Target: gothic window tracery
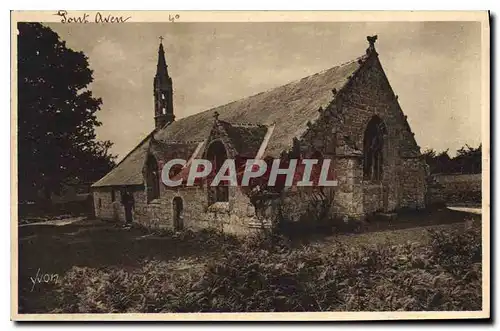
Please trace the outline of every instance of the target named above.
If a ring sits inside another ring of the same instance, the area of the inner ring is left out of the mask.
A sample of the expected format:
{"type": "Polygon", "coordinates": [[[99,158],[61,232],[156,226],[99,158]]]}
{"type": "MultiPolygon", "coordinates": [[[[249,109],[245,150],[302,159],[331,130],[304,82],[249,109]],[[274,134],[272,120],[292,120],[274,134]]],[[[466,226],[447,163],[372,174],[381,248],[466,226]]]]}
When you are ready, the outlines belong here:
{"type": "Polygon", "coordinates": [[[386,133],[386,128],[384,122],[377,116],[373,116],[369,122],[364,133],[363,164],[363,176],[365,180],[378,181],[382,180],[383,172],[383,158],[384,140],[386,133]]]}

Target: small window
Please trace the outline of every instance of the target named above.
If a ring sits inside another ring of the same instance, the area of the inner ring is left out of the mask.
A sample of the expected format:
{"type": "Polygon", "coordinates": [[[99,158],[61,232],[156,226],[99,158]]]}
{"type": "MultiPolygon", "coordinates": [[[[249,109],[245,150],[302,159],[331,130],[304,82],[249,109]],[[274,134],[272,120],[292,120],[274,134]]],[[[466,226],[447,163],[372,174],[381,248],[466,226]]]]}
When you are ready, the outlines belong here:
{"type": "Polygon", "coordinates": [[[146,178],[147,190],[147,198],[148,202],[149,202],[160,197],[160,188],[159,184],[160,178],[159,173],[159,169],[157,161],[153,155],[149,155],[146,166],[147,168],[146,178]]]}
{"type": "Polygon", "coordinates": [[[161,95],[162,100],[165,100],[165,96],[166,95],[162,94],[161,95]]]}
{"type": "Polygon", "coordinates": [[[162,114],[166,114],[166,109],[164,108],[162,108],[162,114]]]}
{"type": "Polygon", "coordinates": [[[98,208],[101,209],[102,205],[102,201],[100,197],[98,200],[98,208]]]}
{"type": "Polygon", "coordinates": [[[115,195],[115,191],[116,190],[112,189],[111,194],[111,200],[113,203],[116,199],[115,195]]]}

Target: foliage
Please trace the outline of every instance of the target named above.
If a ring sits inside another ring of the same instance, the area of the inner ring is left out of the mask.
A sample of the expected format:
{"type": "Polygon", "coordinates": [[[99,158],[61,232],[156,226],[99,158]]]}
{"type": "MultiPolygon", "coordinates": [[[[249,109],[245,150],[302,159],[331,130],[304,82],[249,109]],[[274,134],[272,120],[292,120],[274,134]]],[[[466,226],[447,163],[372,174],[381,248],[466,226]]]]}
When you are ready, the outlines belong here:
{"type": "Polygon", "coordinates": [[[477,264],[481,263],[482,251],[480,226],[472,222],[481,222],[478,220],[467,223],[467,228],[464,234],[461,234],[461,230],[454,229],[446,232],[440,231],[433,231],[429,230],[432,239],[431,254],[434,262],[440,265],[453,275],[460,277],[465,277],[469,271],[471,265],[477,264]]]}
{"type": "Polygon", "coordinates": [[[482,145],[480,144],[476,149],[467,145],[458,149],[455,157],[449,157],[448,150],[438,153],[431,148],[423,153],[426,163],[429,165],[431,174],[438,173],[448,174],[455,173],[473,174],[481,172],[482,156],[482,145]]]}
{"type": "Polygon", "coordinates": [[[93,80],[87,57],[83,53],[69,49],[56,33],[49,28],[37,23],[18,23],[18,132],[19,192],[20,200],[35,200],[37,192],[43,192],[46,199],[52,192],[56,191],[63,182],[76,179],[81,183],[92,182],[104,175],[114,164],[114,157],[108,153],[112,142],[96,140],[95,128],[101,124],[96,117],[96,113],[100,108],[103,100],[94,97],[88,86],[93,80]]]}
{"type": "Polygon", "coordinates": [[[56,312],[104,313],[115,312],[190,312],[315,311],[476,310],[481,310],[481,234],[479,225],[473,224],[464,231],[449,231],[433,232],[431,245],[408,244],[404,245],[355,247],[336,242],[329,251],[322,251],[313,247],[292,248],[282,237],[267,241],[256,239],[238,245],[221,246],[222,256],[207,262],[205,266],[190,265],[181,271],[176,263],[159,261],[145,261],[140,269],[127,270],[116,268],[98,269],[73,267],[63,278],[59,285],[57,299],[60,307],[56,312]]]}

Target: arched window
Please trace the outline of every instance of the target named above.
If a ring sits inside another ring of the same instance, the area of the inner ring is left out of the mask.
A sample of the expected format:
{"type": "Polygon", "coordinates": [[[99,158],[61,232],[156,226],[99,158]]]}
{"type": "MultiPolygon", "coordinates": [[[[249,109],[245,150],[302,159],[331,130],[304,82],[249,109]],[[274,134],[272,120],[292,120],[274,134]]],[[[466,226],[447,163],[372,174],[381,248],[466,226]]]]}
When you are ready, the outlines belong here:
{"type": "Polygon", "coordinates": [[[147,160],[146,167],[146,180],[147,196],[148,202],[158,198],[160,190],[159,183],[159,173],[158,164],[154,156],[149,155],[147,160]]]}
{"type": "Polygon", "coordinates": [[[386,128],[384,122],[377,116],[373,116],[366,128],[364,135],[364,148],[363,150],[364,154],[363,171],[364,179],[367,180],[379,181],[382,179],[383,169],[383,158],[384,138],[386,134],[386,128]]]}
{"type": "Polygon", "coordinates": [[[209,176],[207,185],[208,189],[208,200],[210,204],[221,201],[225,202],[229,201],[229,196],[228,183],[220,182],[218,186],[212,187],[211,183],[213,179],[220,169],[222,165],[227,158],[227,153],[225,148],[221,141],[216,141],[209,145],[207,152],[207,159],[212,162],[212,172],[209,176]]]}
{"type": "Polygon", "coordinates": [[[317,151],[316,151],[312,153],[311,158],[311,159],[315,159],[322,160],[323,158],[323,156],[321,152],[317,151]]]}

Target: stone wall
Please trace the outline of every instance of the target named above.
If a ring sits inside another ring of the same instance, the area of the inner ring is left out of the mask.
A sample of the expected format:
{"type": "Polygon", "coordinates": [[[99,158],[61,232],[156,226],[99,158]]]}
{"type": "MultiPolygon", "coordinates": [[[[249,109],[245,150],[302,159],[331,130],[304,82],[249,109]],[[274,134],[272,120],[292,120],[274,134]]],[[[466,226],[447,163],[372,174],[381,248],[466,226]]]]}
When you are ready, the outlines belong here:
{"type": "Polygon", "coordinates": [[[352,78],[342,91],[332,91],[332,101],[326,109],[318,109],[320,115],[317,120],[309,125],[309,129],[299,141],[303,156],[314,150],[319,150],[327,157],[333,158],[336,173],[339,184],[335,191],[334,216],[360,218],[377,211],[389,212],[403,208],[421,208],[425,206],[425,165],[419,158],[420,149],[415,140],[406,117],[403,113],[381,66],[377,56],[371,56],[365,61],[368,61],[352,78]],[[366,127],[373,116],[378,116],[385,124],[387,131],[384,140],[382,180],[377,182],[363,180],[363,140],[366,127]]]}
{"type": "Polygon", "coordinates": [[[295,223],[300,222],[305,222],[316,223],[324,221],[331,215],[331,208],[333,208],[333,202],[334,196],[329,194],[335,191],[325,189],[321,190],[317,187],[298,187],[291,190],[282,196],[282,212],[287,222],[295,223]]]}
{"type": "MultiPolygon", "coordinates": [[[[255,216],[255,211],[249,200],[238,187],[230,188],[230,197],[229,202],[218,202],[208,207],[208,195],[205,187],[188,187],[177,189],[167,188],[163,186],[160,191],[160,197],[148,203],[144,187],[132,190],[135,202],[135,208],[133,214],[134,221],[149,228],[168,229],[174,230],[173,219],[173,199],[180,196],[183,203],[182,220],[184,229],[189,229],[194,231],[207,228],[238,235],[244,235],[252,232],[252,228],[257,227],[258,222],[255,216]]],[[[115,202],[112,201],[111,188],[99,188],[94,190],[93,195],[95,206],[95,212],[97,218],[119,222],[125,222],[125,214],[121,199],[119,190],[115,188],[115,202]]]]}
{"type": "Polygon", "coordinates": [[[360,157],[338,157],[336,164],[336,172],[338,185],[334,190],[334,207],[332,210],[332,217],[337,218],[361,218],[364,214],[362,183],[362,167],[360,157]]]}
{"type": "Polygon", "coordinates": [[[384,210],[383,197],[384,191],[383,193],[384,188],[381,183],[374,183],[368,184],[363,185],[363,205],[365,214],[368,215],[378,212],[382,212],[384,210]]]}
{"type": "MultiPolygon", "coordinates": [[[[172,202],[175,197],[181,197],[183,200],[184,209],[183,213],[184,227],[193,230],[212,229],[220,232],[239,235],[243,235],[249,232],[249,224],[255,214],[247,197],[243,195],[240,189],[236,187],[229,187],[229,202],[218,202],[208,205],[208,195],[206,187],[190,187],[176,190],[168,189],[161,199],[172,202]]],[[[166,213],[166,217],[170,220],[173,218],[172,208],[166,213]]],[[[173,227],[173,223],[167,225],[173,227]]]]}
{"type": "Polygon", "coordinates": [[[399,177],[400,187],[400,203],[399,208],[406,209],[422,209],[426,207],[425,196],[427,189],[425,169],[425,161],[420,158],[411,158],[402,160],[401,176],[399,177]]]}
{"type": "MultiPolygon", "coordinates": [[[[103,188],[97,188],[93,189],[93,194],[95,213],[96,217],[102,219],[119,222],[125,222],[125,211],[121,201],[121,190],[115,187],[105,187],[103,188]],[[114,190],[114,200],[112,199],[113,195],[114,190]]],[[[129,189],[133,194],[135,202],[134,221],[144,212],[144,208],[146,203],[146,199],[143,187],[136,186],[138,187],[130,187],[129,189]]]]}
{"type": "Polygon", "coordinates": [[[96,217],[102,219],[117,221],[125,221],[123,207],[120,202],[121,201],[120,194],[116,195],[116,189],[115,192],[115,201],[112,200],[112,188],[101,188],[93,191],[93,195],[95,212],[96,217]]]}
{"type": "Polygon", "coordinates": [[[113,219],[113,213],[111,197],[111,193],[102,189],[100,190],[94,190],[93,194],[95,213],[96,217],[102,219],[113,219]]]}
{"type": "MultiPolygon", "coordinates": [[[[425,176],[423,164],[404,160],[409,155],[418,157],[420,151],[404,115],[384,73],[376,57],[372,57],[367,61],[372,61],[351,80],[348,92],[342,95],[342,115],[344,122],[337,130],[341,137],[338,141],[352,149],[362,151],[365,130],[369,122],[374,116],[378,116],[384,123],[387,131],[384,140],[382,180],[375,182],[362,180],[363,208],[363,214],[367,215],[379,211],[390,212],[407,206],[414,208],[421,206],[424,200],[425,187],[421,184],[425,182],[425,176]],[[400,182],[405,182],[402,188],[400,182]]],[[[359,162],[355,171],[362,171],[362,162],[359,162]]],[[[353,198],[352,203],[358,203],[353,198]]]]}

